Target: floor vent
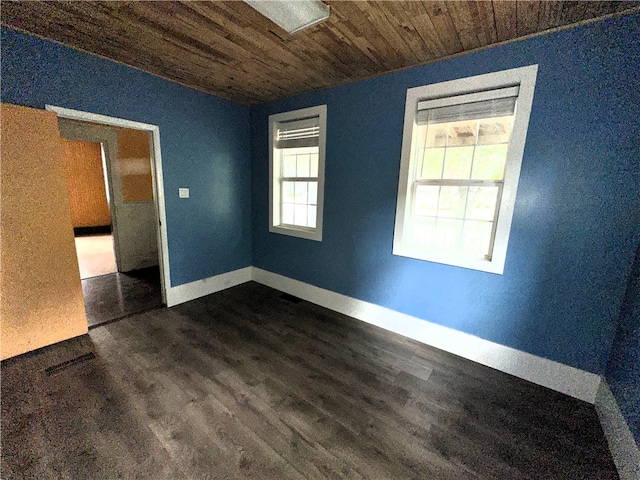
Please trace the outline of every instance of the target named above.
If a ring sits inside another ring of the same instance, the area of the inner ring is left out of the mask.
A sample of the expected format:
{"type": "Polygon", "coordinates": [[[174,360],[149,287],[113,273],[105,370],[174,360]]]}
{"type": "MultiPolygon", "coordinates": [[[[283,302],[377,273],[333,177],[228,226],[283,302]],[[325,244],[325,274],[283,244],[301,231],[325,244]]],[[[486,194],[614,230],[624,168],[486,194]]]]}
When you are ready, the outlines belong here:
{"type": "Polygon", "coordinates": [[[282,299],[290,303],[292,303],[296,304],[301,302],[303,300],[302,299],[286,293],[284,293],[279,297],[282,299]]]}
{"type": "Polygon", "coordinates": [[[96,358],[94,353],[90,352],[62,363],[46,368],[45,372],[48,377],[73,366],[96,358]]]}

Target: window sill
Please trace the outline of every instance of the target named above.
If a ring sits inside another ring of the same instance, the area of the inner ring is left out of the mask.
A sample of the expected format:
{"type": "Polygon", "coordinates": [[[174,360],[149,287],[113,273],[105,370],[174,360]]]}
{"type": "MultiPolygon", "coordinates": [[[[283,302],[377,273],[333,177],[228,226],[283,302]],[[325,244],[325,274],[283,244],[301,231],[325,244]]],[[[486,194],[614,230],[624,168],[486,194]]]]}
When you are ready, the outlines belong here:
{"type": "Polygon", "coordinates": [[[457,267],[482,271],[502,275],[504,270],[504,261],[501,262],[495,259],[490,261],[486,260],[467,258],[461,258],[457,256],[422,251],[417,249],[411,249],[404,247],[394,246],[392,254],[396,255],[430,262],[443,264],[457,267]]]}
{"type": "Polygon", "coordinates": [[[315,229],[300,227],[293,227],[278,225],[279,226],[271,225],[269,229],[270,233],[275,233],[307,239],[322,242],[322,231],[319,229],[315,229]]]}

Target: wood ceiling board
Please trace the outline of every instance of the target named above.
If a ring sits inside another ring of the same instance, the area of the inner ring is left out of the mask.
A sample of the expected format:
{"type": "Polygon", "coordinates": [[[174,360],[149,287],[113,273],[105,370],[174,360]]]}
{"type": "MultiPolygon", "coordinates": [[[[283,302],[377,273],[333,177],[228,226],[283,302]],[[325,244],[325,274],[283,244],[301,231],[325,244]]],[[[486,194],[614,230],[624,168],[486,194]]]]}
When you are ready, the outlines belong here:
{"type": "Polygon", "coordinates": [[[431,19],[421,2],[416,1],[414,2],[407,2],[401,5],[396,5],[395,9],[405,11],[409,18],[414,28],[424,43],[425,46],[431,54],[431,58],[438,58],[446,56],[447,52],[441,40],[438,35],[431,19]]]}
{"type": "Polygon", "coordinates": [[[541,2],[539,9],[539,13],[538,28],[542,31],[557,27],[560,23],[562,11],[562,5],[564,2],[560,0],[549,0],[551,1],[541,2]]]}
{"type": "Polygon", "coordinates": [[[532,1],[528,2],[524,1],[516,2],[517,24],[517,37],[525,36],[536,32],[538,28],[540,2],[536,1],[532,1]]]}
{"type": "MultiPolygon", "coordinates": [[[[419,34],[403,4],[399,4],[394,2],[383,2],[378,4],[381,11],[384,15],[388,24],[391,29],[397,29],[399,36],[406,45],[417,62],[424,62],[433,59],[435,56],[427,44],[419,34]]],[[[406,2],[410,5],[419,2],[406,2]]]]}
{"type": "Polygon", "coordinates": [[[402,64],[399,58],[399,53],[395,51],[393,47],[380,31],[378,31],[365,15],[363,15],[361,8],[358,6],[359,2],[333,2],[338,5],[333,9],[338,17],[343,16],[343,21],[347,21],[351,29],[356,37],[365,39],[370,46],[371,51],[376,53],[376,57],[382,68],[392,70],[400,67],[402,64]]]}
{"type": "Polygon", "coordinates": [[[492,2],[494,14],[494,19],[497,36],[498,41],[502,42],[517,37],[517,20],[516,1],[511,1],[495,0],[492,2]]]}
{"type": "Polygon", "coordinates": [[[484,1],[482,2],[476,2],[476,6],[481,24],[488,26],[485,28],[477,29],[476,33],[482,45],[488,45],[498,43],[493,6],[492,1],[484,1]]]}
{"type": "Polygon", "coordinates": [[[449,11],[449,15],[456,30],[459,38],[465,51],[475,49],[484,46],[479,39],[476,31],[482,29],[494,29],[494,24],[486,25],[480,24],[480,20],[476,6],[476,2],[470,1],[456,1],[454,2],[448,2],[447,7],[449,11]]]}
{"type": "Polygon", "coordinates": [[[446,53],[443,57],[462,52],[464,48],[448,11],[446,2],[435,0],[434,1],[424,0],[422,4],[434,27],[445,48],[446,53]]]}
{"type": "Polygon", "coordinates": [[[369,32],[377,32],[388,43],[401,65],[417,62],[425,62],[421,58],[412,51],[405,39],[406,35],[401,28],[401,22],[394,16],[391,24],[388,17],[385,13],[385,8],[384,3],[379,3],[373,6],[371,2],[359,1],[353,3],[359,9],[370,24],[369,32]]]}
{"type": "Polygon", "coordinates": [[[349,39],[362,55],[364,55],[369,61],[364,60],[363,65],[367,65],[367,68],[370,68],[373,73],[376,70],[374,65],[381,65],[385,62],[384,58],[380,55],[369,41],[357,31],[357,29],[348,21],[332,21],[329,28],[335,28],[342,35],[349,39]]]}
{"type": "Polygon", "coordinates": [[[2,2],[2,24],[128,65],[167,79],[244,104],[256,104],[346,83],[421,64],[554,28],[622,12],[640,10],[640,2],[507,0],[475,1],[416,0],[404,2],[375,0],[352,2],[332,0],[326,2],[332,9],[328,20],[291,36],[242,1],[99,2],[95,1],[2,2]]]}

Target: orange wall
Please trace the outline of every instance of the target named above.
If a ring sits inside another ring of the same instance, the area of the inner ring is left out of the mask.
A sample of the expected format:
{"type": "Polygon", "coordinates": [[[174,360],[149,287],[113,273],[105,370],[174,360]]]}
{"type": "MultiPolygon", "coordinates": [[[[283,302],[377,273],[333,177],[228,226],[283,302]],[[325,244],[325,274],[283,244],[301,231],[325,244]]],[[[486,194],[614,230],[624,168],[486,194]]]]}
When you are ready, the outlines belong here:
{"type": "Polygon", "coordinates": [[[150,150],[150,140],[148,132],[132,129],[126,129],[122,128],[118,135],[118,167],[122,182],[123,199],[125,202],[144,201],[153,201],[153,193],[150,150]]]}
{"type": "Polygon", "coordinates": [[[101,145],[97,143],[61,139],[62,145],[62,156],[66,173],[73,227],[90,227],[110,225],[111,221],[109,206],[107,200],[102,160],[101,145]]]}
{"type": "Polygon", "coordinates": [[[61,146],[56,115],[52,112],[2,104],[0,108],[2,127],[0,180],[2,184],[0,196],[2,207],[0,214],[0,251],[2,267],[0,274],[0,357],[4,359],[83,334],[88,330],[74,241],[65,173],[61,157],[61,146]]]}

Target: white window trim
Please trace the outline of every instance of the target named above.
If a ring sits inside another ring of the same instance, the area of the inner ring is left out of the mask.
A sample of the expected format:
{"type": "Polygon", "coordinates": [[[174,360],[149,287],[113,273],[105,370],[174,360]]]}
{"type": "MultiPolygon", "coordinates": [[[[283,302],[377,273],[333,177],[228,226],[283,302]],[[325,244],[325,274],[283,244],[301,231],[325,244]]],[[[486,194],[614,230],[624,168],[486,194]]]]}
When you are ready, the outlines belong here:
{"type": "Polygon", "coordinates": [[[327,105],[322,105],[276,114],[269,116],[269,232],[276,233],[317,241],[322,241],[325,171],[326,131],[327,105]],[[279,122],[290,121],[315,116],[319,117],[319,141],[318,174],[317,213],[316,228],[298,227],[277,225],[274,206],[280,203],[275,201],[275,195],[279,193],[279,174],[274,173],[274,143],[276,131],[276,126],[279,122]]]}
{"type": "Polygon", "coordinates": [[[413,258],[499,274],[503,273],[523,155],[534,91],[538,65],[523,67],[408,89],[407,91],[396,219],[393,248],[393,254],[413,258]],[[416,122],[417,106],[421,100],[452,96],[505,87],[514,85],[520,86],[511,139],[508,150],[504,178],[504,183],[491,260],[472,259],[451,255],[433,253],[408,247],[403,241],[406,226],[409,221],[410,209],[409,188],[412,148],[416,122]]]}

